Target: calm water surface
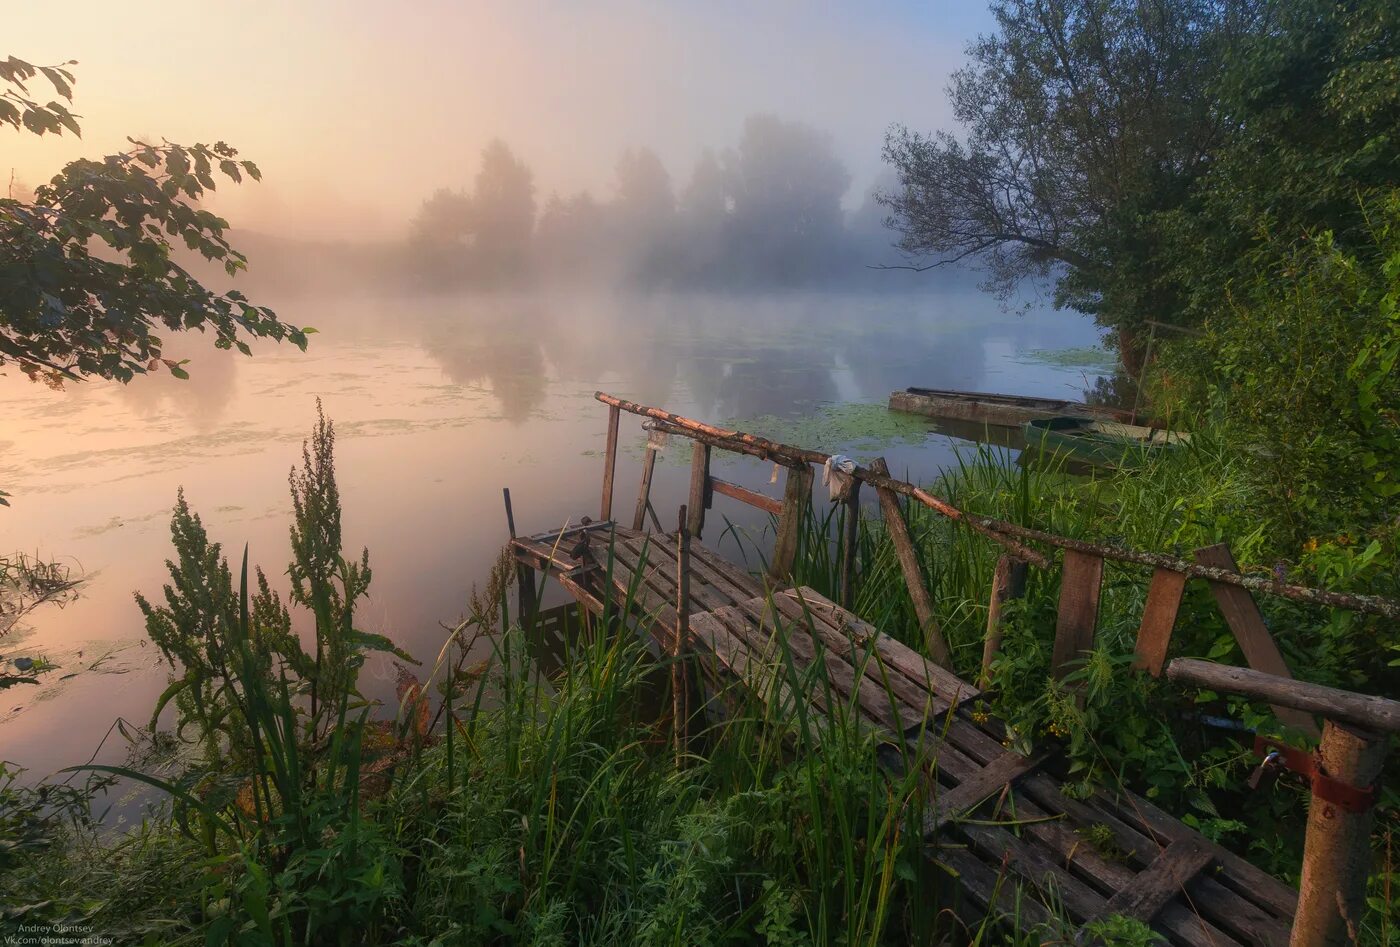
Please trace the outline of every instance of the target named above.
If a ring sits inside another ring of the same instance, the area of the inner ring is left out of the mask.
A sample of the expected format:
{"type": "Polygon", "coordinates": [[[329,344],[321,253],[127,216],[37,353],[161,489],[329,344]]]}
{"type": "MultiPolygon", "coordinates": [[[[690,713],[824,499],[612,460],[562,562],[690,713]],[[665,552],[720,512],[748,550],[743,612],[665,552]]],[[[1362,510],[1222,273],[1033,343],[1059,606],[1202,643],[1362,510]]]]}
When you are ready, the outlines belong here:
{"type": "MultiPolygon", "coordinates": [[[[959,443],[906,418],[894,426],[879,408],[893,389],[916,385],[1062,396],[1079,394],[1096,371],[1044,361],[1037,353],[1095,345],[1099,332],[1081,316],[1045,311],[1016,317],[972,289],[914,295],[333,300],[269,300],[286,320],[319,328],[309,351],[263,346],[250,359],[181,340],[194,379],[146,378],[127,386],[90,382],[56,393],[11,374],[0,379],[0,487],[12,493],[13,508],[0,510],[3,548],[62,558],[89,577],[77,602],[33,614],[32,628],[5,639],[0,654],[48,657],[62,666],[41,684],[0,690],[0,757],[28,766],[34,778],[88,759],[116,717],[144,723],[168,673],[147,643],[133,591],[161,599],[170,510],[179,487],[235,563],[244,542],[271,577],[282,576],[289,555],[287,475],[314,420],[318,396],[334,421],[348,552],[368,546],[374,576],[362,623],[430,662],[475,583],[481,583],[507,535],[500,488],[511,487],[519,530],[532,532],[597,514],[606,410],[591,397],[597,388],[698,418],[865,458],[885,455],[896,472],[927,479],[952,459],[959,443]]],[[[664,455],[652,496],[668,528],[686,491],[688,446],[676,444],[664,455]]],[[[643,440],[638,419],[624,417],[616,508],[631,517],[643,440]]],[[[772,493],[768,466],[738,458],[716,459],[723,476],[772,493]]],[[[364,672],[371,696],[392,696],[393,668],[382,662],[364,672]]],[[[760,528],[753,510],[719,497],[713,515],[760,528]]],[[[127,747],[114,737],[100,749],[99,761],[121,762],[127,747]]]]}

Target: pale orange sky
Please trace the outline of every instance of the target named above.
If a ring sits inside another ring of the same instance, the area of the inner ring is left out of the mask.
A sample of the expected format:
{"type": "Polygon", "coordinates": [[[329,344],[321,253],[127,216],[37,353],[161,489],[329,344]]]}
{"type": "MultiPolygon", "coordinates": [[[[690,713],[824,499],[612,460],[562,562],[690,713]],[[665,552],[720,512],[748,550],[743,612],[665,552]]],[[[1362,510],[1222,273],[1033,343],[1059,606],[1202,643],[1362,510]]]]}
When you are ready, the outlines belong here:
{"type": "Polygon", "coordinates": [[[184,142],[226,140],[261,165],[265,183],[222,191],[212,205],[236,224],[310,236],[398,233],[421,199],[438,187],[470,184],[483,143],[504,138],[534,169],[541,199],[552,190],[607,193],[618,154],[627,146],[652,146],[682,183],[702,148],[731,146],[745,114],[768,111],[830,131],[861,191],[875,178],[884,130],[895,120],[928,130],[948,123],[944,88],[966,42],[990,24],[982,2],[763,3],[522,0],[515,2],[246,2],[66,0],[7,5],[5,54],[44,64],[77,59],[74,110],[82,116],[83,140],[1,132],[0,168],[32,186],[48,178],[67,160],[119,150],[128,135],[146,135],[184,142]]]}

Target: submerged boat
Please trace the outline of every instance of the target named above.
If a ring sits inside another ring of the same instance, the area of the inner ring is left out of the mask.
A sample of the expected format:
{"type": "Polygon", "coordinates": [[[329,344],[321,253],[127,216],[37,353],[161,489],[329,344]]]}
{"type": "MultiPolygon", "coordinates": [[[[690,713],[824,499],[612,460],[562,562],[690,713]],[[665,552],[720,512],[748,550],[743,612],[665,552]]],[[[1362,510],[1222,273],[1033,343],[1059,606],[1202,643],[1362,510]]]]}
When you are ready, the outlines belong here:
{"type": "Polygon", "coordinates": [[[1028,421],[1022,426],[1027,447],[1055,453],[1087,464],[1118,467],[1139,465],[1159,452],[1173,449],[1189,441],[1189,435],[1157,428],[1079,417],[1062,416],[1028,421]]]}
{"type": "Polygon", "coordinates": [[[1127,417],[1127,412],[1068,400],[1003,394],[932,389],[915,387],[893,393],[889,400],[889,409],[950,420],[1016,427],[1028,421],[1063,416],[1117,420],[1127,417]]]}

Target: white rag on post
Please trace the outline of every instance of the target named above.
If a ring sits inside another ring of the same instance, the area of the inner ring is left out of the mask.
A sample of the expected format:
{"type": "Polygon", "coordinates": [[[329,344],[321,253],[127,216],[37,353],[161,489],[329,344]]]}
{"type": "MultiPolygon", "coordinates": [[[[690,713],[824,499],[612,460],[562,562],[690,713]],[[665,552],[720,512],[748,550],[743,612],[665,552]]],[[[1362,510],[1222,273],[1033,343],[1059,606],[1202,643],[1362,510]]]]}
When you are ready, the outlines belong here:
{"type": "Polygon", "coordinates": [[[857,466],[855,461],[846,455],[830,455],[823,465],[822,484],[828,486],[832,502],[842,502],[849,498],[854,482],[853,475],[857,466]]]}

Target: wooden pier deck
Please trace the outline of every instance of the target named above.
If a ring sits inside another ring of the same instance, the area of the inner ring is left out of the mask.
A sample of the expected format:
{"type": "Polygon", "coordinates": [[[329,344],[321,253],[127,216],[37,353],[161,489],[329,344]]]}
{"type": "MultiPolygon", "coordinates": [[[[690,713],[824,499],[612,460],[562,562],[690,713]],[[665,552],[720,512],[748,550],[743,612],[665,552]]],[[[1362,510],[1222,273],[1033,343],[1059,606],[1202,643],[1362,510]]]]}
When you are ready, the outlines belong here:
{"type": "MultiPolygon", "coordinates": [[[[800,675],[816,665],[832,695],[892,744],[902,743],[931,762],[929,775],[937,784],[934,808],[924,818],[929,854],[955,877],[972,917],[1000,909],[1032,922],[1049,920],[1048,903],[1059,904],[1078,925],[1116,913],[1148,922],[1172,944],[1270,945],[1287,943],[1297,895],[1291,888],[1193,831],[1137,795],[1100,792],[1082,801],[1062,794],[1052,751],[1023,755],[1003,746],[1000,723],[974,707],[979,690],[810,589],[774,586],[697,544],[690,547],[690,616],[686,649],[705,672],[710,687],[781,688],[780,661],[790,659],[800,675]],[[1019,881],[1040,896],[1018,900],[1009,881],[1019,881]]],[[[677,533],[646,533],[607,522],[515,539],[510,547],[518,563],[560,579],[583,606],[597,613],[607,599],[620,603],[633,587],[635,608],[650,624],[661,650],[674,649],[678,594],[677,533]]],[[[814,712],[829,711],[818,695],[814,712]]]]}
{"type": "MultiPolygon", "coordinates": [[[[1196,550],[1192,559],[1059,536],[1015,523],[971,515],[914,484],[892,478],[882,459],[863,467],[818,451],[715,426],[599,392],[595,397],[609,407],[600,521],[518,538],[508,492],[505,500],[524,613],[537,612],[535,572],[549,574],[595,616],[629,601],[662,654],[687,656],[672,668],[697,667],[710,695],[749,695],[812,715],[859,721],[896,752],[881,757],[893,766],[919,760],[931,783],[923,829],[929,857],[948,869],[968,920],[1013,915],[1031,923],[1066,917],[1081,930],[1095,919],[1120,914],[1149,924],[1171,944],[1329,946],[1350,943],[1365,908],[1373,813],[1390,734],[1400,733],[1400,703],[1295,680],[1253,597],[1276,596],[1306,605],[1400,619],[1400,600],[1292,584],[1241,571],[1225,543],[1196,550]],[[932,510],[1001,548],[988,597],[983,676],[1003,647],[1002,608],[1023,592],[1028,568],[1056,571],[1060,592],[1048,674],[1062,680],[1093,650],[1106,563],[1152,571],[1130,672],[1267,702],[1280,724],[1320,742],[1312,755],[1259,735],[1260,773],[1289,769],[1312,785],[1299,893],[1126,789],[1099,789],[1085,799],[1063,792],[1064,767],[1053,744],[1018,753],[975,686],[953,674],[931,594],[899,498],[932,510]],[[927,654],[918,653],[853,614],[861,486],[874,490],[927,654]],[[845,504],[844,524],[837,541],[839,603],[791,583],[803,520],[809,516],[815,467],[830,475],[832,502],[845,504]],[[750,574],[697,543],[716,495],[776,515],[776,535],[765,575],[750,574]],[[1192,580],[1208,584],[1249,668],[1168,656],[1184,588],[1192,580]],[[664,532],[650,498],[657,453],[670,438],[691,441],[690,489],[678,532],[664,532]],[[648,438],[631,526],[616,522],[612,512],[620,420],[623,412],[641,417],[648,438]],[[711,475],[711,450],[723,450],[787,468],[781,500],[711,475]]],[[[678,740],[690,717],[677,696],[678,740]]],[[[684,686],[673,676],[673,693],[688,696],[697,680],[684,686]]],[[[806,733],[797,751],[822,752],[806,733]]]]}

